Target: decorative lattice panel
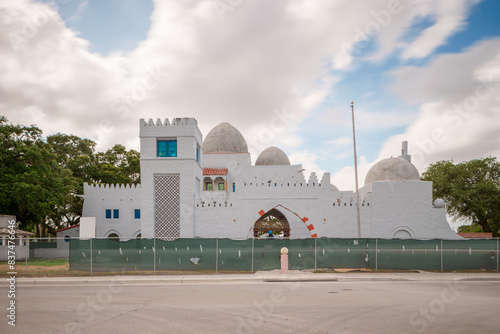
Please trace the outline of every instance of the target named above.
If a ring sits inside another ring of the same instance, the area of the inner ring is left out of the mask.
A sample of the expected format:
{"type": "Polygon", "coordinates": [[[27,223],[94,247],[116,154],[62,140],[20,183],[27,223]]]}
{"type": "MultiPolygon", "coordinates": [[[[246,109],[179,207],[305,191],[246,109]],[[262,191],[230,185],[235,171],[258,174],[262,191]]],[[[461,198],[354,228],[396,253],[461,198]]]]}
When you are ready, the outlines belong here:
{"type": "Polygon", "coordinates": [[[155,203],[155,234],[156,238],[160,238],[166,240],[176,239],[180,237],[180,174],[154,174],[154,181],[155,203]]]}

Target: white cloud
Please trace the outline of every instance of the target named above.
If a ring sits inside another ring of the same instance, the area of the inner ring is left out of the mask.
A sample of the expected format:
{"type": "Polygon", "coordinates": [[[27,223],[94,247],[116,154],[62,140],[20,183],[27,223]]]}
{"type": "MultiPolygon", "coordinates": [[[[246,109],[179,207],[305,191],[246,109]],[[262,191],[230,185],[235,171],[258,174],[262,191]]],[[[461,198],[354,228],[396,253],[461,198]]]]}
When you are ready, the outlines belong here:
{"type": "Polygon", "coordinates": [[[83,14],[87,8],[89,3],[89,0],[79,3],[75,11],[71,16],[71,17],[66,20],[68,21],[76,21],[81,19],[83,14]]]}
{"type": "Polygon", "coordinates": [[[304,174],[306,177],[307,181],[309,176],[312,172],[316,172],[318,180],[321,180],[321,175],[324,173],[318,165],[316,161],[318,160],[318,155],[312,152],[306,150],[294,152],[289,155],[289,159],[292,165],[298,164],[302,164],[303,169],[305,169],[304,174]]]}
{"type": "MultiPolygon", "coordinates": [[[[355,175],[354,166],[347,166],[332,175],[331,180],[334,185],[341,191],[355,191],[355,175]]],[[[375,162],[369,162],[365,156],[360,156],[358,162],[358,182],[359,188],[363,187],[366,175],[375,162]]]]}
{"type": "Polygon", "coordinates": [[[326,141],[323,143],[327,144],[331,144],[340,146],[344,146],[352,144],[352,138],[348,137],[341,137],[334,140],[326,141]]]}
{"type": "Polygon", "coordinates": [[[364,109],[356,110],[356,128],[360,130],[380,130],[392,128],[396,127],[400,127],[409,125],[415,119],[415,115],[405,110],[403,111],[395,112],[389,111],[391,112],[373,111],[364,109]]]}
{"type": "Polygon", "coordinates": [[[416,68],[404,68],[397,71],[394,88],[400,96],[409,102],[421,104],[419,115],[403,134],[389,138],[382,147],[379,158],[387,157],[399,148],[401,140],[408,140],[414,163],[421,173],[431,163],[444,159],[453,159],[457,162],[493,155],[499,157],[500,153],[500,84],[500,38],[479,43],[462,54],[447,54],[439,56],[427,66],[416,68]]]}
{"type": "MultiPolygon", "coordinates": [[[[275,145],[291,151],[302,145],[301,122],[333,95],[338,78],[330,76],[331,67],[348,68],[354,55],[342,51],[359,47],[367,28],[378,22],[383,26],[375,37],[379,47],[376,57],[385,57],[402,47],[399,40],[416,16],[433,16],[441,37],[428,41],[427,32],[404,48],[424,50],[423,54],[413,51],[407,57],[419,57],[433,49],[454,31],[462,27],[464,16],[472,2],[461,1],[456,10],[449,11],[438,1],[412,2],[411,6],[404,1],[402,11],[390,16],[390,22],[385,25],[380,23],[380,15],[389,9],[387,0],[376,0],[361,4],[344,1],[305,2],[297,0],[281,1],[246,1],[224,13],[222,21],[210,0],[186,0],[156,1],[147,38],[131,53],[116,52],[106,57],[89,51],[89,42],[78,37],[75,32],[67,28],[52,6],[25,0],[0,2],[0,29],[6,33],[0,36],[0,114],[6,115],[12,122],[39,125],[47,135],[59,131],[89,137],[98,141],[100,150],[118,142],[138,149],[138,118],[196,117],[204,134],[220,122],[230,122],[241,131],[257,154],[268,146],[275,145]],[[273,123],[274,110],[287,110],[289,116],[281,124],[273,123]],[[262,129],[270,129],[274,136],[272,140],[262,140],[257,137],[262,129]]],[[[460,71],[452,71],[448,63],[454,59],[451,55],[439,66],[419,72],[410,68],[399,71],[396,76],[400,95],[409,102],[428,103],[438,99],[443,105],[425,104],[420,112],[432,114],[430,109],[448,107],[454,91],[460,97],[472,87],[458,85],[459,81],[474,85],[469,79],[496,67],[493,63],[486,66],[491,57],[476,54],[469,57],[474,61],[457,60],[460,71]],[[477,64],[475,57],[484,58],[483,67],[470,65],[477,64]],[[435,77],[433,73],[448,75],[450,79],[435,77]]],[[[356,125],[361,129],[384,129],[411,124],[414,116],[374,110],[366,111],[360,109],[356,125]]],[[[291,154],[297,162],[310,164],[305,168],[318,171],[317,157],[301,150],[291,154]]],[[[420,131],[421,123],[429,127],[429,122],[417,120],[407,131],[420,131]]]]}
{"type": "Polygon", "coordinates": [[[480,0],[452,0],[430,1],[428,0],[414,3],[416,18],[421,17],[431,16],[435,21],[433,25],[423,30],[416,40],[402,45],[403,51],[402,55],[403,59],[418,58],[422,58],[431,54],[434,50],[445,42],[452,34],[461,29],[466,25],[466,21],[470,8],[480,0]]]}

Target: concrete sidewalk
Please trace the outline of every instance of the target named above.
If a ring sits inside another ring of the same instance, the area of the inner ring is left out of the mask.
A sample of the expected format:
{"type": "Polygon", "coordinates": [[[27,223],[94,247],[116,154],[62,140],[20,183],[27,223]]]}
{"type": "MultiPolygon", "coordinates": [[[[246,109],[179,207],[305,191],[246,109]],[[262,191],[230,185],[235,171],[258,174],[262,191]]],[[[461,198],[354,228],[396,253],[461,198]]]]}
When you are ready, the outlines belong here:
{"type": "MultiPolygon", "coordinates": [[[[177,283],[218,283],[261,282],[331,282],[390,281],[394,282],[403,281],[500,281],[500,273],[439,273],[429,272],[407,273],[389,273],[359,272],[337,273],[315,273],[304,271],[291,271],[287,274],[283,274],[278,270],[262,271],[251,274],[227,274],[205,275],[162,275],[140,276],[109,276],[77,277],[42,277],[26,278],[22,277],[16,278],[17,283],[21,285],[34,285],[85,284],[107,284],[111,283],[115,284],[118,282],[124,284],[154,284],[177,283]]],[[[7,284],[6,278],[1,285],[0,286],[7,284]]]]}

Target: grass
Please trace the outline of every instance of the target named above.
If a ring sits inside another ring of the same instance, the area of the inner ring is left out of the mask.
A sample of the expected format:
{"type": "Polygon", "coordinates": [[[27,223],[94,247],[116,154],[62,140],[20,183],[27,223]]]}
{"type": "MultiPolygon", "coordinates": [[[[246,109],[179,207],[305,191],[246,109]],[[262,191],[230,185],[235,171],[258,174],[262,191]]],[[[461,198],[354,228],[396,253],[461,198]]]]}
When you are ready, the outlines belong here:
{"type": "MultiPolygon", "coordinates": [[[[28,260],[28,266],[56,266],[69,264],[69,259],[62,258],[62,259],[39,258],[38,258],[34,258],[36,259],[32,259],[28,260]]],[[[19,263],[23,265],[23,262],[19,263]]],[[[3,264],[4,263],[0,263],[1,264],[3,264]]],[[[25,265],[25,260],[24,263],[25,265]]]]}

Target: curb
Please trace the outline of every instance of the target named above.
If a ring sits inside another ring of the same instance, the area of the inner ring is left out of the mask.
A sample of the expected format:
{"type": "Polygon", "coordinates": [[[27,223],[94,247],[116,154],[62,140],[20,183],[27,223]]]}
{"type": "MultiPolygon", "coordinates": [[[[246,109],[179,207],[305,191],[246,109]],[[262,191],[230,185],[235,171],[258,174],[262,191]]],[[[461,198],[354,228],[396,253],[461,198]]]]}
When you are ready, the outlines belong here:
{"type": "Polygon", "coordinates": [[[373,281],[388,282],[386,281],[393,282],[400,282],[404,281],[413,282],[422,281],[420,280],[416,280],[405,278],[399,278],[381,277],[379,278],[375,277],[372,277],[368,278],[339,278],[338,281],[343,282],[354,282],[373,281]]]}
{"type": "MultiPolygon", "coordinates": [[[[17,278],[16,283],[21,286],[52,285],[91,285],[122,284],[126,285],[145,284],[155,285],[164,284],[187,284],[191,283],[206,284],[217,284],[263,282],[269,283],[282,282],[420,282],[443,281],[480,282],[500,282],[500,275],[496,275],[488,277],[474,277],[473,275],[466,277],[457,277],[434,275],[414,275],[410,277],[394,277],[358,276],[328,275],[317,276],[313,275],[269,275],[258,273],[257,274],[239,275],[213,275],[207,276],[200,275],[156,276],[116,276],[84,277],[65,277],[17,278]]],[[[7,285],[7,279],[0,281],[0,288],[7,285]]]]}

